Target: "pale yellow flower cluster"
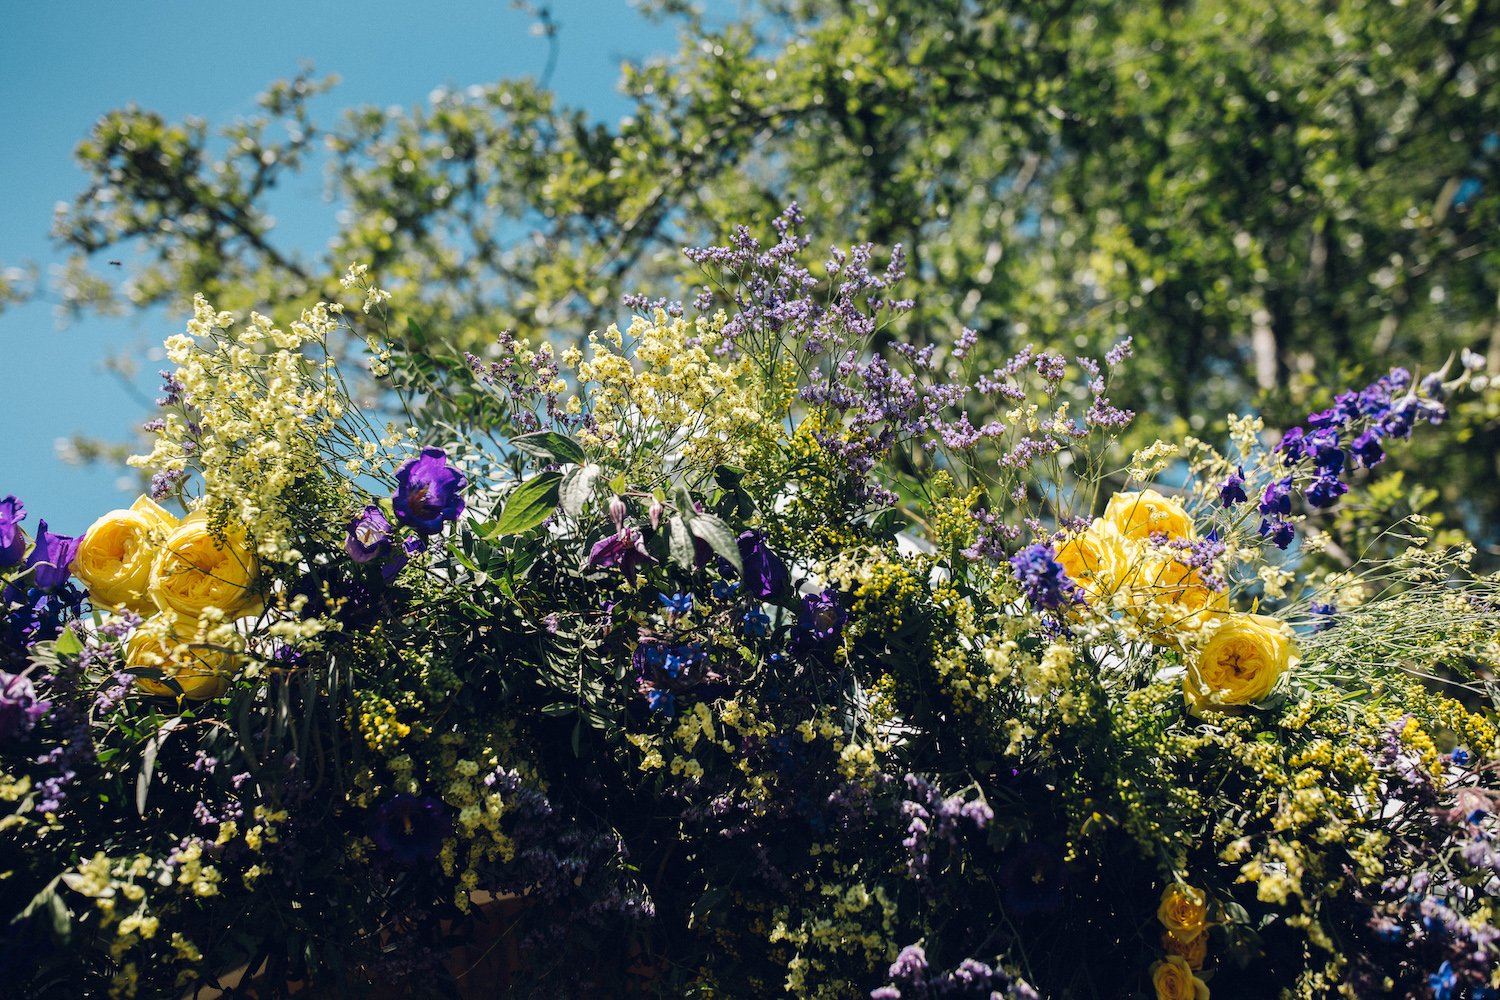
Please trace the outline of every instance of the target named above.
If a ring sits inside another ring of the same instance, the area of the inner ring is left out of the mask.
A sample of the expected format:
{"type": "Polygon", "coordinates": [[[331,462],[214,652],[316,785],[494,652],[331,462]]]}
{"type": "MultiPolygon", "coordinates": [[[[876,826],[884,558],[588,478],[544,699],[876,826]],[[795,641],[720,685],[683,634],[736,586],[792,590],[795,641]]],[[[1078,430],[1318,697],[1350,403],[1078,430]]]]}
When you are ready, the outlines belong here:
{"type": "MultiPolygon", "coordinates": [[[[219,696],[242,664],[236,653],[242,641],[231,620],[260,610],[260,567],[242,532],[230,525],[215,532],[201,511],[181,520],[145,496],[129,508],[112,511],[97,519],[82,536],[71,570],[84,584],[95,607],[136,614],[147,620],[135,630],[125,648],[126,666],[158,670],[177,683],[184,698],[200,700],[219,696]]],[[[136,686],[149,694],[168,696],[177,694],[168,684],[142,676],[136,686]]]]}
{"type": "Polygon", "coordinates": [[[761,373],[752,358],[722,359],[714,355],[726,318],[723,313],[691,320],[656,311],[651,318],[636,316],[624,334],[615,325],[589,339],[590,356],[586,359],[577,350],[563,353],[562,364],[575,371],[581,396],[569,409],[588,411],[594,426],[578,432],[582,443],[623,457],[638,453],[648,441],[677,464],[711,465],[743,462],[755,443],[774,440],[781,430],[778,420],[764,411],[769,394],[756,383],[761,373]],[[628,352],[624,347],[627,338],[633,346],[628,352]]]}
{"type": "Polygon", "coordinates": [[[283,331],[259,313],[252,313],[244,328],[232,334],[235,316],[214,310],[199,294],[187,334],[167,338],[166,347],[195,427],[179,413],[167,415],[150,455],[131,457],[131,465],[180,474],[192,466],[202,477],[203,496],[199,509],[217,524],[227,519],[245,529],[261,559],[293,563],[302,557],[294,546],[294,519],[288,507],[304,484],[325,479],[320,444],[344,416],[344,401],[330,359],[314,364],[301,353],[307,347],[321,344],[337,326],[342,307],[319,302],[283,331]]]}

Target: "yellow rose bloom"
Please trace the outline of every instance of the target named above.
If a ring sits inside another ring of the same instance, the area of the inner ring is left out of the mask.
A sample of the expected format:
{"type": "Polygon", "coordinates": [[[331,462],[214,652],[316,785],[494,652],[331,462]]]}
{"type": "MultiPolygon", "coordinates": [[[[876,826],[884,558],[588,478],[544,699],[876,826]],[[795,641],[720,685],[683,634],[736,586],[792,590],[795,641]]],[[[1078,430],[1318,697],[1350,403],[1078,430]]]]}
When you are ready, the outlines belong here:
{"type": "Polygon", "coordinates": [[[1112,523],[1097,518],[1084,533],[1069,536],[1056,550],[1056,561],[1063,567],[1069,578],[1084,590],[1087,599],[1092,601],[1113,593],[1121,577],[1121,567],[1125,561],[1125,539],[1112,523]]]}
{"type": "MultiPolygon", "coordinates": [[[[148,620],[136,629],[126,644],[125,661],[128,668],[158,670],[181,688],[181,698],[198,701],[217,697],[227,689],[229,679],[242,667],[239,658],[217,647],[193,641],[197,624],[168,613],[161,613],[148,620]]],[[[178,692],[165,682],[138,676],[134,687],[148,694],[166,697],[178,697],[178,692]]]]}
{"type": "Polygon", "coordinates": [[[1111,497],[1102,518],[1114,525],[1127,539],[1149,542],[1153,535],[1164,534],[1168,539],[1195,540],[1196,532],[1192,519],[1176,499],[1167,497],[1151,489],[1141,491],[1118,493],[1111,497]]]}
{"type": "Polygon", "coordinates": [[[149,498],[142,495],[129,509],[114,510],[95,520],[82,537],[71,567],[72,573],[84,583],[95,606],[149,615],[157,611],[148,594],[152,566],[159,546],[180,523],[174,516],[149,498]]]}
{"type": "Polygon", "coordinates": [[[1177,955],[1172,955],[1151,965],[1150,972],[1157,1000],[1209,1000],[1210,994],[1208,986],[1196,976],[1185,959],[1177,955]]]}
{"type": "Polygon", "coordinates": [[[1186,695],[1193,709],[1246,705],[1268,697],[1280,676],[1300,661],[1290,627],[1275,618],[1256,614],[1225,614],[1217,616],[1219,624],[1195,655],[1190,657],[1184,682],[1186,695]]]}
{"type": "Polygon", "coordinates": [[[195,619],[201,617],[207,608],[217,608],[228,619],[258,611],[262,603],[256,588],[260,574],[259,563],[242,532],[230,524],[218,538],[201,512],[185,519],[169,536],[152,564],[149,593],[158,608],[195,619]]]}
{"type": "Polygon", "coordinates": [[[1194,633],[1228,609],[1227,594],[1207,587],[1199,570],[1169,556],[1149,555],[1143,561],[1138,573],[1132,579],[1132,608],[1144,609],[1147,603],[1155,605],[1156,619],[1162,628],[1173,633],[1194,633]]]}
{"type": "Polygon", "coordinates": [[[1162,894],[1157,913],[1158,919],[1172,938],[1185,942],[1201,934],[1207,927],[1207,899],[1204,891],[1186,884],[1174,882],[1166,886],[1162,894]]]}
{"type": "Polygon", "coordinates": [[[1198,970],[1202,968],[1206,958],[1208,935],[1207,931],[1203,931],[1189,940],[1182,941],[1165,931],[1162,936],[1162,947],[1168,954],[1181,956],[1193,970],[1198,970]]]}

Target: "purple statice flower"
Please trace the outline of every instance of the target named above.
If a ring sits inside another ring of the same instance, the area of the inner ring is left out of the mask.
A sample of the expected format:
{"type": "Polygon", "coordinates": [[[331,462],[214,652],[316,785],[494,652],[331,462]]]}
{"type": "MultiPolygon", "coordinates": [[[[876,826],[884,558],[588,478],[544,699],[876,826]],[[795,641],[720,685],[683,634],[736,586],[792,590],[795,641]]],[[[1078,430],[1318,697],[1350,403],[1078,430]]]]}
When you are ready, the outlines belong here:
{"type": "Polygon", "coordinates": [[[1057,560],[1055,550],[1050,543],[1038,542],[1023,549],[1009,561],[1029,603],[1039,611],[1055,611],[1082,601],[1080,590],[1057,560]]]}
{"type": "Polygon", "coordinates": [[[391,550],[393,527],[378,506],[369,504],[350,521],[344,549],[355,563],[365,564],[383,557],[391,550]]]}
{"type": "Polygon", "coordinates": [[[738,535],[737,544],[744,572],[744,582],[747,595],[763,600],[770,600],[781,594],[787,586],[789,578],[786,565],[765,543],[764,537],[759,531],[748,530],[738,535]]]}
{"type": "Polygon", "coordinates": [[[51,708],[51,703],[37,698],[34,686],[26,674],[10,674],[0,670],[0,742],[11,742],[29,733],[51,708]]]}
{"type": "Polygon", "coordinates": [[[642,537],[634,528],[627,526],[616,533],[608,536],[593,544],[585,568],[591,570],[619,568],[626,577],[632,577],[643,567],[656,564],[657,560],[647,552],[642,537]]]}
{"type": "Polygon", "coordinates": [[[468,484],[463,472],[449,466],[446,453],[440,448],[424,447],[418,457],[408,460],[396,472],[397,488],[393,497],[393,505],[397,521],[425,535],[441,532],[444,521],[456,521],[466,505],[461,494],[468,484]]]}
{"type": "Polygon", "coordinates": [[[1133,337],[1126,337],[1111,348],[1105,355],[1105,362],[1112,367],[1117,366],[1133,355],[1133,337]]]}
{"type": "Polygon", "coordinates": [[[1248,498],[1245,488],[1245,480],[1242,466],[1235,469],[1219,487],[1220,502],[1223,507],[1230,507],[1236,504],[1246,502],[1248,498]]]}
{"type": "Polygon", "coordinates": [[[848,619],[848,614],[841,606],[836,591],[824,590],[821,594],[803,596],[798,621],[799,632],[807,638],[820,643],[827,643],[836,641],[848,619]]]}
{"type": "Polygon", "coordinates": [[[24,505],[13,494],[0,499],[0,568],[13,566],[20,562],[25,553],[26,541],[25,535],[19,526],[26,516],[24,505]]]}
{"type": "Polygon", "coordinates": [[[158,501],[178,493],[187,478],[187,473],[182,470],[166,470],[153,475],[149,488],[150,496],[158,501]]]}
{"type": "Polygon", "coordinates": [[[443,841],[449,834],[451,826],[445,807],[439,799],[402,793],[396,795],[376,809],[369,824],[369,835],[379,849],[399,863],[408,866],[433,860],[438,854],[443,841]]]}
{"type": "Polygon", "coordinates": [[[38,531],[34,546],[26,561],[26,567],[33,572],[33,586],[45,593],[52,593],[65,585],[70,577],[69,568],[80,544],[81,539],[52,533],[44,520],[39,522],[38,531]]]}
{"type": "Polygon", "coordinates": [[[1004,970],[972,958],[964,958],[953,970],[943,973],[932,969],[924,949],[919,944],[905,946],[888,970],[889,984],[876,989],[869,994],[870,1000],[913,1000],[930,997],[948,997],[954,1000],[1038,1000],[1038,994],[1030,985],[1004,970]]]}

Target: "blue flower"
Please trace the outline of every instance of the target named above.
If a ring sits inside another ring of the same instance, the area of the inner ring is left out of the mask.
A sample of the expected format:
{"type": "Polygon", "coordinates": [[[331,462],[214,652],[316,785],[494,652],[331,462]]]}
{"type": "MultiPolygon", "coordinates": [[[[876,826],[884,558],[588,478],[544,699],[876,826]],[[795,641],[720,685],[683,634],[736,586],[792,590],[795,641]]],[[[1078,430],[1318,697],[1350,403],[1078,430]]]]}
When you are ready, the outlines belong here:
{"type": "Polygon", "coordinates": [[[1451,761],[1456,765],[1462,767],[1468,765],[1471,759],[1471,755],[1467,749],[1462,747],[1458,747],[1453,750],[1450,756],[1451,761]]]}
{"type": "Polygon", "coordinates": [[[646,695],[650,710],[654,713],[660,713],[669,718],[673,717],[675,713],[675,697],[673,691],[653,688],[647,691],[646,695]]]}
{"type": "Polygon", "coordinates": [[[737,591],[739,586],[738,581],[728,580],[719,580],[713,582],[711,586],[712,595],[715,599],[722,600],[727,600],[733,597],[737,591]]]}
{"type": "Polygon", "coordinates": [[[1314,618],[1313,631],[1318,632],[1333,627],[1337,613],[1337,608],[1334,604],[1325,602],[1314,602],[1309,605],[1308,611],[1314,618]]]}
{"type": "Polygon", "coordinates": [[[1331,506],[1337,501],[1338,497],[1348,492],[1348,486],[1335,476],[1319,474],[1306,491],[1306,498],[1309,505],[1315,508],[1325,508],[1331,506]]]}
{"type": "Polygon", "coordinates": [[[1380,436],[1372,429],[1367,430],[1356,437],[1352,444],[1353,455],[1357,463],[1367,468],[1371,468],[1384,460],[1385,452],[1382,446],[1380,436]]]}
{"type": "Polygon", "coordinates": [[[770,617],[758,609],[744,613],[741,620],[745,636],[758,638],[768,635],[770,630],[770,617]]]}
{"type": "Polygon", "coordinates": [[[1457,976],[1449,961],[1445,960],[1436,972],[1428,976],[1429,984],[1433,992],[1434,1000],[1451,1000],[1455,988],[1457,984],[1457,976]]]}
{"type": "Polygon", "coordinates": [[[659,594],[658,598],[671,615],[685,615],[690,613],[693,607],[693,598],[691,594],[675,593],[671,595],[659,594]]]}
{"type": "Polygon", "coordinates": [[[0,499],[0,568],[13,566],[20,562],[25,552],[26,538],[19,525],[26,517],[24,505],[12,494],[0,499]]]}
{"type": "Polygon", "coordinates": [[[1295,536],[1295,529],[1291,522],[1284,520],[1278,516],[1274,518],[1263,518],[1258,529],[1261,537],[1268,537],[1281,549],[1287,549],[1295,536]]]}

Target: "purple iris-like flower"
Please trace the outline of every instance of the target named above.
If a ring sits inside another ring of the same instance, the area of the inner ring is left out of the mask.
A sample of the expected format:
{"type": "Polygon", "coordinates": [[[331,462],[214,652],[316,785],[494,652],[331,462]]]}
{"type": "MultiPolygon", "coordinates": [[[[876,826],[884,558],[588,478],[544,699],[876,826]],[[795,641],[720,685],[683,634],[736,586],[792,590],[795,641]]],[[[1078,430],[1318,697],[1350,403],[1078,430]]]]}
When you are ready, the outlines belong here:
{"type": "Polygon", "coordinates": [[[826,590],[816,595],[807,595],[802,598],[798,626],[805,635],[818,642],[830,642],[836,640],[848,618],[847,612],[841,607],[836,591],[826,590]]]}
{"type": "Polygon", "coordinates": [[[642,567],[656,564],[657,560],[646,551],[643,539],[632,527],[627,526],[615,534],[606,537],[592,546],[586,565],[587,569],[603,569],[618,568],[628,577],[632,577],[642,567]]]}
{"type": "Polygon", "coordinates": [[[1304,439],[1305,433],[1302,427],[1294,427],[1285,432],[1277,448],[1285,457],[1288,462],[1296,462],[1304,454],[1304,439]]]}
{"type": "Polygon", "coordinates": [[[1220,487],[1220,501],[1222,506],[1227,507],[1247,501],[1248,497],[1244,488],[1245,481],[1242,467],[1237,467],[1235,471],[1231,472],[1220,487]]]}
{"type": "Polygon", "coordinates": [[[1054,611],[1079,601],[1078,589],[1056,558],[1056,552],[1049,543],[1039,542],[1027,547],[1011,558],[1010,562],[1016,577],[1030,603],[1039,610],[1054,611]]]}
{"type": "Polygon", "coordinates": [[[1317,632],[1325,630],[1334,626],[1338,611],[1334,604],[1326,602],[1315,602],[1309,605],[1308,611],[1314,618],[1312,631],[1317,632]]]}
{"type": "Polygon", "coordinates": [[[783,561],[767,547],[763,536],[758,531],[748,530],[739,535],[737,542],[743,568],[747,594],[762,600],[769,600],[781,593],[788,584],[788,571],[783,561]]]}
{"type": "Polygon", "coordinates": [[[1286,549],[1291,543],[1295,535],[1295,529],[1292,523],[1278,516],[1271,518],[1263,518],[1259,527],[1259,533],[1262,538],[1269,537],[1281,549],[1286,549]]]}
{"type": "Polygon", "coordinates": [[[25,552],[26,539],[19,525],[26,516],[24,505],[13,494],[0,499],[0,568],[13,566],[20,562],[25,552]]]}
{"type": "Polygon", "coordinates": [[[38,532],[34,546],[25,564],[33,573],[33,586],[44,592],[54,592],[68,582],[70,575],[69,568],[80,544],[81,539],[52,533],[47,529],[47,524],[45,520],[39,522],[38,532]]]}
{"type": "Polygon", "coordinates": [[[369,828],[371,838],[379,849],[401,864],[412,865],[431,860],[437,856],[452,827],[442,802],[432,797],[420,797],[404,793],[397,795],[376,809],[369,828]]]}
{"type": "Polygon", "coordinates": [[[1320,474],[1306,490],[1306,498],[1309,505],[1315,508],[1325,508],[1334,504],[1340,496],[1348,492],[1348,486],[1334,475],[1324,475],[1320,474]]]}
{"type": "Polygon", "coordinates": [[[1385,454],[1379,435],[1373,430],[1367,430],[1356,437],[1352,443],[1351,449],[1357,463],[1367,468],[1371,468],[1384,460],[1385,454]]]}
{"type": "Polygon", "coordinates": [[[381,558],[391,549],[392,535],[392,526],[379,507],[373,504],[367,506],[350,521],[345,546],[346,551],[353,561],[363,564],[381,558]]]}
{"type": "Polygon", "coordinates": [[[427,535],[440,532],[444,521],[455,521],[464,510],[465,504],[461,494],[468,484],[463,473],[449,466],[446,453],[441,448],[425,447],[418,457],[409,460],[396,471],[397,488],[392,500],[397,521],[427,535]]]}
{"type": "Polygon", "coordinates": [[[6,742],[15,740],[27,734],[51,708],[50,702],[38,699],[32,682],[23,674],[10,674],[0,670],[0,741],[6,742]]]}

